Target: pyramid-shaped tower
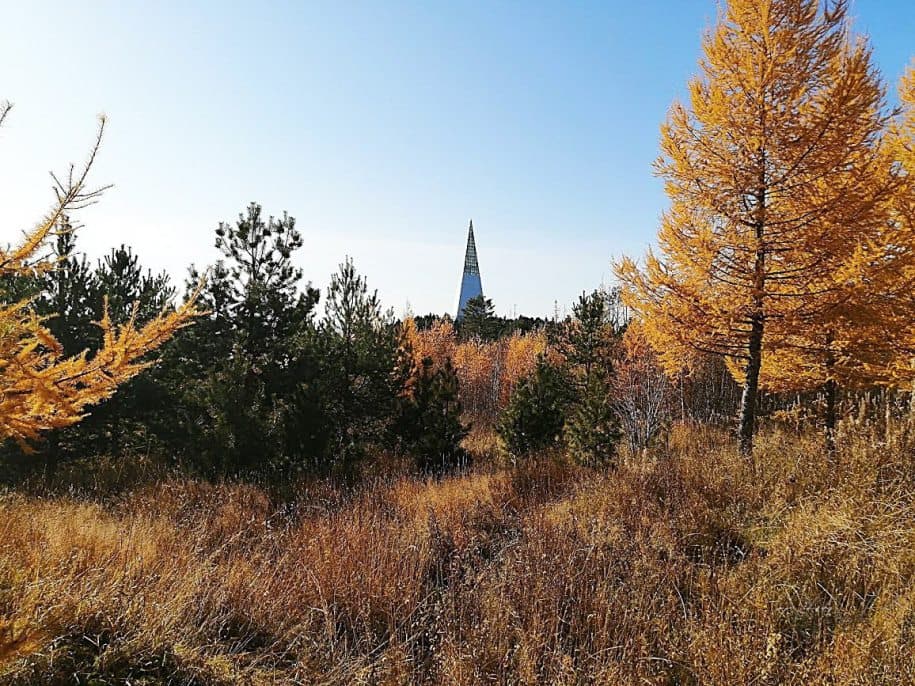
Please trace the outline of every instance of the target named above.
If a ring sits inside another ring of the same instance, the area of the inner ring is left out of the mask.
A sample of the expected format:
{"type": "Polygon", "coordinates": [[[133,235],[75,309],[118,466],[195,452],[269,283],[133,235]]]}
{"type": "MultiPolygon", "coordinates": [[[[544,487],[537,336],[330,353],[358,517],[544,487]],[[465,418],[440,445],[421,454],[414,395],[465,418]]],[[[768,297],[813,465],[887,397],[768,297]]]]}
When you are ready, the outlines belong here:
{"type": "Polygon", "coordinates": [[[460,320],[463,316],[466,305],[469,300],[482,295],[482,290],[479,266],[477,256],[472,219],[469,226],[464,265],[456,314],[456,320],[460,320]]]}

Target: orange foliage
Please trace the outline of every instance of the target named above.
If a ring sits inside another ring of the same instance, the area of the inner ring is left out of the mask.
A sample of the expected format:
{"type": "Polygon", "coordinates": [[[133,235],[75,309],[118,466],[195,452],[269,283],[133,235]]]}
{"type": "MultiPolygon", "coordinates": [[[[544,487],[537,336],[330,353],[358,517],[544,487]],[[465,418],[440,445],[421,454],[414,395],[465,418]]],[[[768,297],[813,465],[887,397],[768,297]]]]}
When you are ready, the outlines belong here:
{"type": "Polygon", "coordinates": [[[415,362],[419,367],[425,358],[430,358],[435,368],[443,364],[446,359],[454,358],[456,343],[456,336],[453,325],[449,320],[437,319],[429,329],[422,331],[418,330],[413,317],[408,317],[403,324],[403,334],[412,348],[415,362]]]}
{"type": "Polygon", "coordinates": [[[768,386],[777,389],[815,388],[827,380],[850,386],[885,385],[910,389],[915,375],[915,303],[910,295],[915,288],[915,68],[911,68],[900,84],[900,97],[903,107],[901,115],[889,128],[888,135],[874,143],[873,154],[877,162],[861,183],[871,185],[861,192],[874,198],[847,238],[847,250],[816,294],[806,296],[805,310],[821,313],[817,319],[795,317],[793,325],[769,346],[778,349],[777,364],[763,367],[763,378],[768,386]]]}
{"type": "Polygon", "coordinates": [[[911,390],[915,376],[915,312],[911,294],[915,288],[915,260],[910,257],[915,248],[915,63],[907,71],[901,80],[899,92],[902,109],[901,116],[891,129],[890,138],[893,158],[902,168],[902,183],[893,201],[893,219],[889,230],[897,251],[903,252],[909,257],[908,261],[893,265],[883,281],[884,291],[880,302],[884,305],[881,315],[889,325],[870,332],[867,343],[874,342],[873,348],[879,352],[891,348],[894,354],[884,355],[878,360],[864,359],[870,374],[883,377],[890,385],[901,386],[911,390]]]}
{"type": "Polygon", "coordinates": [[[510,337],[490,342],[474,339],[460,343],[456,351],[455,364],[460,378],[465,399],[465,408],[484,419],[493,420],[506,405],[517,382],[533,370],[540,355],[556,355],[548,346],[546,334],[540,331],[524,334],[515,331],[510,337]]]}
{"type": "Polygon", "coordinates": [[[548,354],[548,343],[546,334],[542,331],[525,334],[515,332],[505,343],[504,362],[500,387],[500,404],[504,407],[507,403],[518,381],[529,374],[535,369],[538,357],[548,354]]]}
{"type": "Polygon", "coordinates": [[[500,373],[502,365],[501,345],[497,342],[487,342],[475,338],[460,343],[455,351],[454,364],[459,378],[461,398],[464,408],[472,417],[479,418],[494,417],[498,406],[500,373]]]}
{"type": "Polygon", "coordinates": [[[492,421],[507,402],[517,382],[534,369],[538,355],[556,355],[549,347],[546,334],[541,331],[524,334],[516,332],[507,338],[495,341],[484,341],[476,338],[459,342],[450,320],[437,320],[428,330],[418,331],[413,318],[407,318],[403,325],[403,335],[412,349],[415,363],[419,366],[424,358],[430,358],[435,368],[450,357],[460,380],[460,395],[465,411],[477,420],[492,421]]]}

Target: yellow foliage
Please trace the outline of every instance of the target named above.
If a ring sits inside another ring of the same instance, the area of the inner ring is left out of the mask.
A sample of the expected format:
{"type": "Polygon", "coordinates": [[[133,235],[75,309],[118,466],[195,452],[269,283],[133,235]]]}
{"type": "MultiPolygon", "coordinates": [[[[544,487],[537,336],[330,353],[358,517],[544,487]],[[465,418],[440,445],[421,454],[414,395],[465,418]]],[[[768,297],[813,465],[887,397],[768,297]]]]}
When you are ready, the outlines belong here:
{"type": "MultiPolygon", "coordinates": [[[[188,324],[197,313],[192,298],[176,309],[168,309],[142,327],[138,327],[133,317],[126,323],[116,328],[106,314],[98,324],[103,331],[103,345],[99,350],[65,358],[62,348],[26,301],[0,304],[0,440],[13,439],[24,445],[45,431],[72,425],[84,417],[88,407],[110,397],[119,385],[133,377],[149,364],[143,359],[146,354],[157,348],[179,329],[188,324]]],[[[103,119],[90,159],[77,175],[72,169],[64,183],[57,179],[57,200],[49,214],[14,247],[0,251],[0,275],[20,275],[51,270],[56,265],[40,255],[66,212],[94,201],[100,191],[86,190],[85,182],[99,145],[104,125],[103,119]]]]}
{"type": "Polygon", "coordinates": [[[498,387],[502,357],[498,342],[489,342],[476,338],[461,342],[455,349],[454,365],[459,378],[461,398],[464,409],[473,417],[486,417],[494,414],[498,405],[499,391],[498,387]]]}
{"type": "Polygon", "coordinates": [[[914,308],[909,297],[915,281],[915,233],[898,222],[895,207],[905,184],[888,133],[891,123],[881,79],[872,64],[870,45],[851,34],[846,1],[825,4],[818,0],[729,0],[704,40],[699,76],[689,83],[689,104],[674,103],[661,130],[661,156],[655,165],[670,200],[658,233],[659,253],[649,252],[642,268],[626,258],[616,266],[626,304],[644,320],[645,332],[669,373],[687,367],[693,350],[724,356],[735,379],[744,384],[740,430],[743,452],[751,452],[757,389],[804,390],[837,384],[894,383],[901,356],[909,367],[914,308]]]}
{"type": "Polygon", "coordinates": [[[500,392],[500,401],[503,406],[507,403],[518,381],[534,371],[539,357],[548,353],[548,343],[546,334],[542,331],[537,331],[525,334],[515,331],[505,343],[505,357],[501,375],[500,392]]]}
{"type": "Polygon", "coordinates": [[[753,345],[763,343],[763,383],[802,383],[793,364],[791,374],[782,374],[774,350],[782,347],[823,358],[828,347],[820,340],[825,320],[840,318],[838,311],[858,292],[889,251],[883,231],[894,182],[882,140],[885,125],[883,89],[865,42],[848,40],[845,3],[838,3],[832,11],[821,11],[818,0],[731,0],[703,44],[702,75],[690,81],[690,107],[675,102],[661,133],[662,156],[656,163],[672,205],[663,217],[659,235],[660,256],[649,253],[643,270],[627,259],[617,266],[627,304],[644,317],[646,330],[670,372],[681,367],[689,348],[725,355],[733,363],[738,379],[755,363],[753,345]]]}

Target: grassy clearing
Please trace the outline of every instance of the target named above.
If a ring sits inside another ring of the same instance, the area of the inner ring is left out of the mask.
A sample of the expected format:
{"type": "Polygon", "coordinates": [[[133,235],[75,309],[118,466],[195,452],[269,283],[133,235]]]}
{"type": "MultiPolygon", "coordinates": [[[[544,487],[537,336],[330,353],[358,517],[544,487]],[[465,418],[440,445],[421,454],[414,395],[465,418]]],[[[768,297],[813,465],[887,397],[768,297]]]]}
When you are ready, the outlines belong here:
{"type": "Polygon", "coordinates": [[[844,437],[839,466],[831,471],[814,439],[778,431],[763,434],[755,466],[742,461],[728,438],[712,430],[675,429],[664,451],[625,461],[617,471],[589,472],[542,461],[519,469],[432,481],[382,478],[351,492],[321,483],[302,488],[293,503],[280,504],[258,487],[174,482],[143,488],[110,502],[5,495],[0,502],[0,681],[11,684],[116,684],[421,684],[874,684],[915,682],[915,463],[908,441],[859,431],[844,437]]]}

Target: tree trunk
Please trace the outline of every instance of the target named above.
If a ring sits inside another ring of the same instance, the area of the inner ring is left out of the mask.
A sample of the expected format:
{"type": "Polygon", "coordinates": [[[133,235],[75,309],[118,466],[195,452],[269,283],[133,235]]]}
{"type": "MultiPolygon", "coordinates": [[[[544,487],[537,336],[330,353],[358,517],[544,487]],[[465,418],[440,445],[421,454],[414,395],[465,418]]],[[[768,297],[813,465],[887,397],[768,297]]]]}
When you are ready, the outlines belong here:
{"type": "Polygon", "coordinates": [[[827,346],[827,352],[825,361],[826,381],[823,388],[825,396],[824,435],[827,458],[831,466],[835,466],[836,449],[837,395],[837,384],[834,377],[835,365],[835,355],[833,351],[834,337],[833,333],[830,329],[826,334],[827,346]]]}
{"type": "Polygon", "coordinates": [[[837,385],[835,379],[829,379],[824,386],[825,398],[825,417],[824,422],[826,451],[830,463],[835,463],[836,455],[837,392],[837,385]]]}
{"type": "MultiPolygon", "coordinates": [[[[766,248],[764,238],[766,223],[767,190],[766,177],[766,158],[765,149],[760,149],[759,186],[755,194],[756,203],[755,224],[756,251],[754,269],[754,308],[752,313],[751,328],[748,344],[748,357],[741,403],[739,434],[741,454],[748,458],[752,457],[756,418],[759,380],[761,365],[761,356],[764,327],[764,308],[766,248]]],[[[765,120],[763,116],[763,130],[765,130],[765,120]]]]}
{"type": "Polygon", "coordinates": [[[60,449],[59,442],[56,436],[52,436],[48,438],[45,446],[44,465],[43,471],[45,488],[50,492],[54,488],[59,462],[60,464],[60,449]]]}
{"type": "Polygon", "coordinates": [[[748,344],[749,356],[747,363],[741,403],[739,433],[741,454],[747,457],[752,457],[759,378],[761,363],[761,353],[763,333],[763,322],[761,316],[756,316],[753,322],[748,344]]]}

